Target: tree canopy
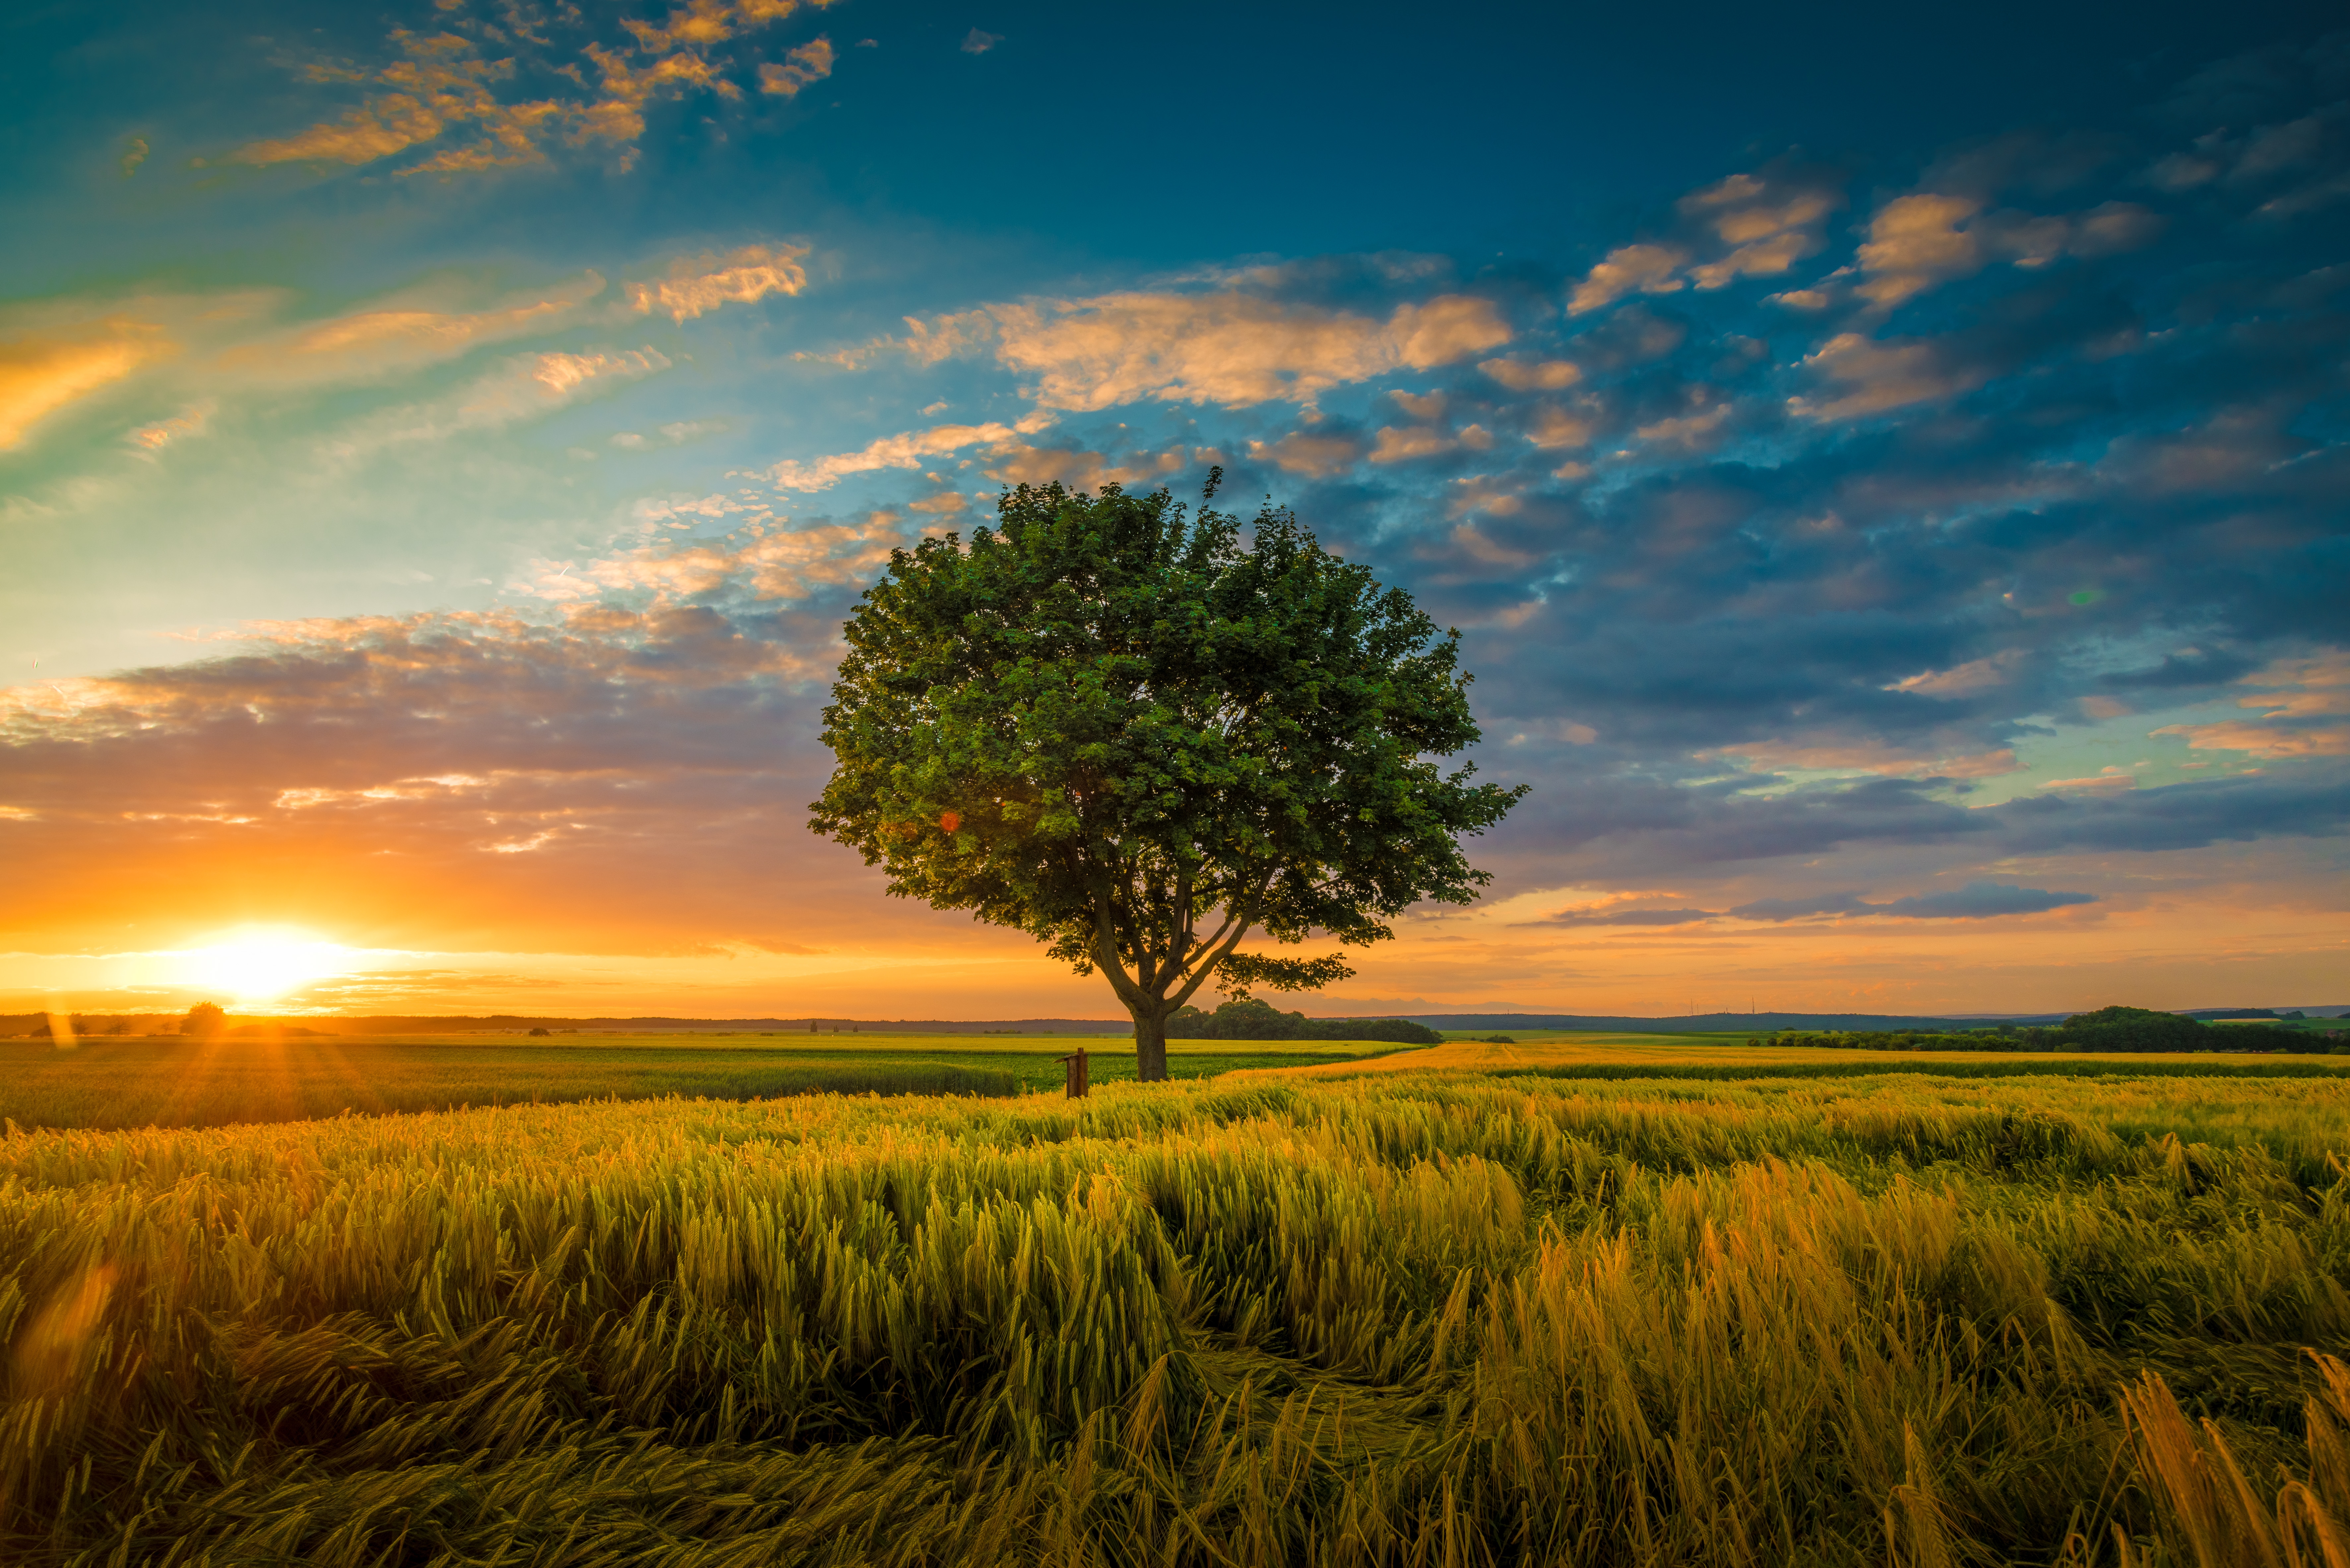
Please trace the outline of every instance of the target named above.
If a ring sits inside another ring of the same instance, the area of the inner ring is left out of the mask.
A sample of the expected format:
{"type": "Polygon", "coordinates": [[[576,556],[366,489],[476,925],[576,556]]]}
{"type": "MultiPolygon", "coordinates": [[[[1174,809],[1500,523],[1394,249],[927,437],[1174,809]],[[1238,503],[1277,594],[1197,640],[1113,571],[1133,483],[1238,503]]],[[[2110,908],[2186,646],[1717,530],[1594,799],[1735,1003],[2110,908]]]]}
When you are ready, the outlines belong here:
{"type": "Polygon", "coordinates": [[[1354,946],[1390,937],[1387,919],[1422,899],[1468,903],[1490,877],[1468,864],[1457,839],[1495,824],[1524,791],[1471,783],[1471,768],[1440,765],[1478,738],[1454,633],[1442,634],[1406,594],[1326,549],[1285,510],[1266,505],[1244,536],[1237,517],[1110,485],[1093,496],[1053,484],[1006,491],[994,525],[899,550],[843,628],[847,648],[823,722],[837,764],[810,823],[885,868],[890,892],[1034,934],[1080,973],[1102,972],[1136,1023],[1140,1077],[1164,1077],[1164,1022],[1208,982],[1311,990],[1353,972],[1339,956],[1292,957],[1239,950],[1253,932],[1294,946],[1318,930],[1354,946]]]}
{"type": "Polygon", "coordinates": [[[2067,1017],[2056,1031],[2061,1049],[2094,1052],[2189,1052],[2213,1049],[2218,1038],[2212,1029],[2199,1021],[2178,1014],[2117,1005],[2067,1017]]]}
{"type": "Polygon", "coordinates": [[[182,1035],[209,1036],[221,1033],[226,1027],[226,1018],[224,1011],[218,1004],[209,1002],[200,1002],[192,1007],[181,1023],[180,1029],[182,1035]]]}
{"type": "Polygon", "coordinates": [[[1169,1039],[1287,1040],[1368,1040],[1425,1045],[1441,1044],[1445,1036],[1430,1027],[1402,1018],[1362,1019],[1311,1019],[1297,1012],[1283,1012],[1262,1001],[1244,994],[1227,1001],[1211,1012],[1183,1005],[1167,1019],[1164,1031],[1169,1039]]]}

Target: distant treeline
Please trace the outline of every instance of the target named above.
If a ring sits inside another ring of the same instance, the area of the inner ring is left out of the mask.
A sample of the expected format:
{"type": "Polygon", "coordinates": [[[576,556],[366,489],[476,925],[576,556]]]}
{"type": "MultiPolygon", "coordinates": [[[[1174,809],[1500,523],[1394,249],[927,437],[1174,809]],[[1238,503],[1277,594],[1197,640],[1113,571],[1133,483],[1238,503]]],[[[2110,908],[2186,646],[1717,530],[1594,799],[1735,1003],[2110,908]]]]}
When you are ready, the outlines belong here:
{"type": "Polygon", "coordinates": [[[1968,1031],[1781,1031],[1753,1037],[1750,1043],[1843,1049],[1931,1052],[2045,1051],[2099,1053],[2163,1053],[2257,1049],[2317,1054],[2345,1048],[2343,1031],[2313,1031],[2214,1024],[2178,1014],[2122,1006],[2110,1006],[2047,1025],[2004,1025],[1968,1031]]]}
{"type": "Polygon", "coordinates": [[[1311,1019],[1297,1012],[1281,1012],[1255,998],[1243,997],[1226,1002],[1211,1013],[1187,1005],[1168,1020],[1166,1033],[1169,1039],[1299,1040],[1363,1040],[1424,1045],[1441,1044],[1444,1036],[1426,1026],[1403,1018],[1335,1020],[1311,1019]]]}

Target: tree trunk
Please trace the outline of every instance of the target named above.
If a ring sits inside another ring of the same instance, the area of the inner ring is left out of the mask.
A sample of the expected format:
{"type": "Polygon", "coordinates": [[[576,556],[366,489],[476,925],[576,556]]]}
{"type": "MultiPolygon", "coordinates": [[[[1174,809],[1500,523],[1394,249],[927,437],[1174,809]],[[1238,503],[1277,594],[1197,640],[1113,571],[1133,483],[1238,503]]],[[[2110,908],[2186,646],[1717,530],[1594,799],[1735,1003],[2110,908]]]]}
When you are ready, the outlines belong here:
{"type": "Polygon", "coordinates": [[[1146,1083],[1165,1081],[1168,1076],[1164,1018],[1154,1005],[1147,1010],[1130,1008],[1136,1029],[1138,1080],[1146,1083]]]}

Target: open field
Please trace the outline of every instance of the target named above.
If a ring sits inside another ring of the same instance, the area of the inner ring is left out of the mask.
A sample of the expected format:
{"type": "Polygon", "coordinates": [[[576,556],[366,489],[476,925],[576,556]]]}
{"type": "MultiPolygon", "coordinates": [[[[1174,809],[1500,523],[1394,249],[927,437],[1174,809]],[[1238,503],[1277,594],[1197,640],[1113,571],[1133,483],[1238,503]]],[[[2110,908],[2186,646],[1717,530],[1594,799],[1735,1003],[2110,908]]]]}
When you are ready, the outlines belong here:
{"type": "MultiPolygon", "coordinates": [[[[0,1041],[0,1116],[26,1127],[201,1127],[501,1105],[663,1097],[764,1098],[815,1092],[1008,1096],[1061,1086],[1060,1055],[1083,1046],[1095,1084],[1133,1079],[1132,1041],[1058,1036],[695,1035],[580,1035],[536,1040],[512,1035],[305,1038],[287,1040],[88,1037],[67,1052],[43,1042],[0,1041]]],[[[1182,1078],[1271,1064],[1340,1062],[1395,1048],[1375,1043],[1199,1041],[1176,1043],[1170,1054],[1170,1074],[1182,1078]]]]}
{"type": "Polygon", "coordinates": [[[0,1140],[0,1561],[21,1563],[702,1565],[788,1563],[2276,1563],[2339,1562],[2350,1491],[2350,1081],[2177,1077],[1964,1077],[1905,1071],[1808,1080],[1596,1082],[1356,1067],[1099,1089],[1092,1100],[849,1097],[583,1104],[192,1130],[15,1133],[0,1140]]]}
{"type": "Polygon", "coordinates": [[[2104,1054],[2072,1052],[1914,1052],[1852,1050],[1745,1043],[1748,1036],[1544,1033],[1513,1036],[1511,1044],[1489,1043],[1473,1034],[1454,1035],[1441,1045],[1388,1053],[1358,1067],[1339,1064],[1315,1066],[1316,1073],[1344,1076],[1358,1071],[1396,1072],[1465,1070],[1492,1075],[1594,1078],[1684,1077],[1731,1080],[1762,1077],[1841,1078],[1886,1073],[1914,1073],[1945,1076],[2160,1076],[2328,1077],[2350,1075],[2350,1056],[2300,1055],[2259,1051],[2104,1054]]]}

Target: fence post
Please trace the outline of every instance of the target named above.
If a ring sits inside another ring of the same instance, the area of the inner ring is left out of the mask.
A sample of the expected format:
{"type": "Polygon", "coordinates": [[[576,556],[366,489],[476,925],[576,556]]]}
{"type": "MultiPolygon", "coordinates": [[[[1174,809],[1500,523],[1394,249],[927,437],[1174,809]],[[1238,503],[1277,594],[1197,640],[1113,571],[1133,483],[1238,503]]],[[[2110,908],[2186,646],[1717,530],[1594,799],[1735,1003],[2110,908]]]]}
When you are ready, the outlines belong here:
{"type": "Polygon", "coordinates": [[[1069,1098],[1086,1098],[1089,1090],[1087,1056],[1085,1050],[1081,1047],[1072,1054],[1056,1059],[1065,1065],[1066,1082],[1066,1096],[1069,1098]]]}

